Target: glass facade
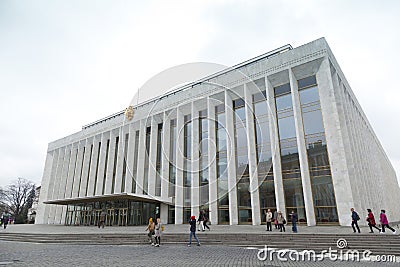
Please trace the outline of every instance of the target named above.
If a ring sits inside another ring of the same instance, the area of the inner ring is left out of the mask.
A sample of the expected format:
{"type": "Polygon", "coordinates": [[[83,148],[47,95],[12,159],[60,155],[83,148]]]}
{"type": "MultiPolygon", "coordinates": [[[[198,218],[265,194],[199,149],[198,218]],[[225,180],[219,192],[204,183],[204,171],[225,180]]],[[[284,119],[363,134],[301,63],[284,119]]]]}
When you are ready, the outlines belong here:
{"type": "Polygon", "coordinates": [[[209,197],[209,188],[208,165],[208,125],[207,110],[203,110],[199,112],[199,182],[200,188],[199,192],[200,196],[200,206],[204,209],[208,209],[209,197]]]}
{"type": "Polygon", "coordinates": [[[183,131],[184,137],[184,148],[183,153],[184,159],[183,180],[184,202],[184,209],[183,222],[185,223],[189,222],[191,214],[191,187],[192,183],[191,166],[192,152],[192,124],[191,115],[185,115],[184,118],[184,127],[183,131]]]}
{"type": "Polygon", "coordinates": [[[274,88],[277,117],[281,158],[281,163],[284,192],[286,211],[282,211],[286,217],[293,209],[298,215],[299,222],[306,222],[307,220],[305,210],[302,182],[300,170],[299,154],[298,151],[296,133],[293,110],[291,89],[289,83],[274,88]]]}
{"type": "Polygon", "coordinates": [[[325,133],[322,117],[318,89],[315,76],[311,76],[298,81],[299,92],[306,145],[313,196],[315,214],[317,223],[338,223],[338,216],[334,191],[332,181],[330,166],[326,144],[325,133]]]}
{"type": "Polygon", "coordinates": [[[272,157],[270,136],[269,123],[269,109],[266,97],[265,84],[263,80],[258,87],[261,92],[253,95],[253,112],[256,137],[256,143],[257,155],[259,196],[261,216],[262,222],[265,222],[265,217],[264,215],[268,209],[275,212],[276,208],[275,191],[273,170],[272,165],[272,157]]]}
{"type": "Polygon", "coordinates": [[[176,125],[176,120],[174,119],[170,121],[170,145],[169,166],[169,185],[168,196],[170,197],[174,197],[175,195],[176,174],[176,140],[177,136],[176,125]]]}
{"type": "Polygon", "coordinates": [[[241,98],[233,101],[234,116],[235,146],[236,169],[237,191],[239,223],[252,223],[252,217],[250,189],[249,164],[247,149],[248,147],[247,141],[246,118],[245,101],[241,98]]]}
{"type": "Polygon", "coordinates": [[[216,138],[217,148],[216,146],[217,153],[216,157],[217,165],[217,186],[218,208],[218,222],[221,224],[225,224],[229,223],[229,203],[228,186],[227,163],[227,150],[226,129],[225,125],[226,121],[225,112],[225,105],[223,104],[215,107],[215,112],[216,116],[215,120],[216,138]]]}
{"type": "Polygon", "coordinates": [[[143,194],[147,195],[148,193],[148,182],[149,168],[151,168],[151,166],[149,164],[150,143],[151,141],[151,127],[147,127],[146,129],[145,148],[145,156],[144,154],[145,162],[144,166],[143,185],[143,194]]]}
{"type": "Polygon", "coordinates": [[[162,133],[163,129],[162,127],[162,123],[161,123],[159,124],[158,125],[157,138],[157,142],[156,161],[156,172],[155,195],[157,196],[161,196],[161,180],[162,160],[162,133]]]}

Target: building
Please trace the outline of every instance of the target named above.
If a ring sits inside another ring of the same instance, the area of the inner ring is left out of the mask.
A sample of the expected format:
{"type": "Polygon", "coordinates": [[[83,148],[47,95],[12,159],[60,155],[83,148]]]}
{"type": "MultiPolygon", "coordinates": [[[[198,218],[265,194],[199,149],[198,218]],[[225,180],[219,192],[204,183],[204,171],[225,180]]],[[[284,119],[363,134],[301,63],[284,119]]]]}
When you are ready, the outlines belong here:
{"type": "Polygon", "coordinates": [[[261,224],[265,209],[280,210],[286,215],[295,209],[301,222],[310,226],[327,224],[350,225],[350,208],[354,207],[362,215],[368,207],[377,212],[384,207],[392,220],[400,221],[400,211],[396,205],[400,200],[400,191],[395,172],[324,38],[293,49],[288,45],[242,63],[134,106],[128,113],[123,111],[83,127],[81,131],[49,144],[45,166],[36,224],[96,225],[101,209],[107,210],[107,225],[144,225],[149,217],[160,216],[163,222],[184,224],[192,214],[197,215],[200,209],[207,211],[212,224],[261,224]]]}

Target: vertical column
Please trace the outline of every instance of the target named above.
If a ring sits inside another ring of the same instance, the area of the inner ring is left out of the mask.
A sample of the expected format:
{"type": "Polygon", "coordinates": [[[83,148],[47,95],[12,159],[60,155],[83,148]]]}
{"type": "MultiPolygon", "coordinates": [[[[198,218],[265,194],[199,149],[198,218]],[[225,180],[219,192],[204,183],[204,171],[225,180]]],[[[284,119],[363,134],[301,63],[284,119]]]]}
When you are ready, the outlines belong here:
{"type": "Polygon", "coordinates": [[[93,139],[89,140],[87,138],[86,142],[86,146],[84,158],[83,168],[82,173],[80,186],[79,193],[79,197],[83,197],[86,196],[87,182],[88,182],[89,174],[89,169],[91,158],[91,152],[92,154],[91,148],[93,143],[93,139]]]}
{"type": "Polygon", "coordinates": [[[289,77],[292,96],[294,116],[296,131],[297,144],[299,153],[300,170],[301,174],[305,208],[308,226],[312,226],[316,225],[316,219],[314,210],[314,206],[309,169],[308,159],[305,138],[301,109],[300,99],[299,95],[297,82],[296,78],[293,73],[292,69],[289,69],[289,77]]]}
{"type": "Polygon", "coordinates": [[[157,173],[156,165],[157,159],[157,145],[158,129],[158,125],[155,117],[153,116],[151,119],[151,123],[150,142],[149,154],[149,158],[148,185],[148,192],[149,196],[155,196],[156,177],[157,173]]]}
{"type": "Polygon", "coordinates": [[[71,198],[72,196],[72,192],[74,180],[74,176],[76,164],[77,157],[78,151],[78,145],[77,143],[73,143],[71,146],[71,159],[69,163],[68,175],[65,192],[64,197],[65,198],[71,198]]]}
{"type": "Polygon", "coordinates": [[[191,132],[192,130],[191,136],[192,136],[191,140],[192,144],[191,143],[192,148],[191,163],[191,180],[192,178],[191,187],[191,214],[199,214],[200,209],[199,204],[200,206],[200,185],[199,178],[200,180],[199,171],[199,162],[200,164],[199,158],[200,154],[199,153],[199,135],[200,137],[199,128],[199,112],[196,108],[193,101],[191,105],[192,121],[192,127],[191,132]]]}
{"type": "MultiPolygon", "coordinates": [[[[55,184],[56,184],[56,174],[58,163],[60,159],[60,149],[56,149],[53,153],[54,157],[53,159],[53,163],[51,171],[49,184],[48,189],[47,200],[52,200],[53,193],[55,184]]],[[[47,203],[45,210],[45,214],[44,223],[47,224],[51,223],[49,218],[52,216],[51,212],[53,205],[48,205],[47,203]]]]}
{"type": "Polygon", "coordinates": [[[105,176],[105,167],[107,163],[106,161],[107,149],[107,142],[110,137],[110,132],[105,132],[107,133],[102,133],[101,140],[100,156],[99,161],[99,167],[97,175],[97,181],[95,195],[99,196],[104,194],[103,193],[103,187],[105,176]]]}
{"type": "Polygon", "coordinates": [[[163,203],[161,203],[160,206],[160,217],[161,221],[163,224],[167,224],[168,220],[168,205],[163,203]]]}
{"type": "Polygon", "coordinates": [[[137,194],[143,194],[144,171],[144,168],[148,166],[144,166],[146,154],[146,149],[145,145],[146,141],[146,123],[145,119],[140,121],[139,137],[138,158],[137,164],[136,191],[137,194]]]}
{"type": "Polygon", "coordinates": [[[72,198],[74,198],[78,197],[79,189],[80,185],[80,181],[82,172],[82,166],[84,154],[85,140],[81,140],[78,144],[78,152],[75,170],[74,175],[74,182],[72,192],[72,198]]]}
{"type": "MultiPolygon", "coordinates": [[[[117,164],[115,176],[115,182],[114,193],[121,193],[122,180],[123,170],[123,162],[126,160],[124,154],[125,156],[125,153],[126,131],[124,126],[123,126],[119,128],[119,143],[117,157],[117,164]]],[[[125,176],[125,180],[126,182],[126,178],[125,176]]]]}
{"type": "MultiPolygon", "coordinates": [[[[65,155],[65,147],[61,148],[59,148],[59,153],[56,170],[55,176],[53,178],[54,180],[53,189],[51,193],[51,199],[53,200],[57,199],[58,195],[58,192],[60,184],[64,159],[65,155]]],[[[56,211],[58,207],[58,205],[52,205],[50,206],[49,217],[49,221],[50,225],[55,223],[56,211]]]]}
{"type": "Polygon", "coordinates": [[[217,169],[216,162],[216,143],[215,112],[215,108],[210,97],[208,97],[207,100],[208,124],[208,153],[209,167],[208,171],[209,175],[209,210],[210,214],[209,215],[211,223],[218,224],[218,189],[216,167],[217,169]]]}
{"type": "Polygon", "coordinates": [[[113,180],[114,170],[114,163],[116,144],[116,139],[117,135],[113,129],[110,134],[110,143],[108,155],[107,170],[106,175],[105,194],[112,194],[112,189],[114,188],[115,190],[115,185],[113,180]]]}
{"type": "MultiPolygon", "coordinates": [[[[61,175],[59,184],[59,188],[56,196],[54,197],[57,199],[63,199],[64,197],[63,198],[65,191],[65,186],[67,179],[69,163],[71,155],[71,147],[66,145],[61,175]]],[[[60,224],[62,221],[63,210],[63,206],[58,205],[56,209],[55,220],[55,224],[60,224]]]]}
{"type": "Polygon", "coordinates": [[[48,200],[49,191],[51,180],[51,175],[54,164],[55,165],[57,158],[54,151],[50,152],[47,152],[43,175],[41,193],[39,198],[39,202],[35,222],[35,224],[46,224],[47,222],[47,216],[46,209],[47,211],[49,205],[42,203],[47,200],[48,200]]]}
{"type": "Polygon", "coordinates": [[[183,187],[183,175],[184,159],[183,155],[184,147],[184,133],[183,129],[184,123],[184,116],[178,106],[177,111],[177,124],[176,128],[177,132],[176,153],[176,175],[175,198],[175,224],[183,224],[183,206],[184,202],[183,187]]]}
{"type": "Polygon", "coordinates": [[[257,154],[255,133],[254,118],[253,114],[254,114],[252,102],[252,96],[248,89],[245,83],[244,88],[245,108],[246,116],[247,140],[248,148],[249,171],[250,185],[250,191],[252,210],[252,219],[253,225],[261,225],[261,217],[259,197],[259,191],[257,163],[257,154]]]}
{"type": "Polygon", "coordinates": [[[97,164],[99,160],[99,143],[101,140],[98,135],[93,138],[93,145],[92,158],[90,164],[90,169],[88,185],[87,192],[87,196],[93,196],[95,192],[95,187],[94,189],[96,178],[96,172],[98,176],[98,164],[97,164]]]}
{"type": "MultiPolygon", "coordinates": [[[[322,63],[316,75],[317,83],[319,88],[321,108],[322,115],[324,123],[328,154],[331,167],[332,181],[334,187],[339,220],[340,225],[350,225],[351,221],[349,214],[350,208],[354,205],[352,189],[348,169],[358,165],[354,158],[354,162],[349,158],[350,162],[346,163],[346,156],[354,155],[351,151],[352,145],[355,144],[345,137],[350,135],[354,136],[351,127],[346,127],[345,123],[352,120],[350,117],[341,117],[338,113],[338,109],[344,109],[342,114],[346,112],[346,101],[337,102],[334,98],[337,93],[334,92],[333,82],[331,76],[331,72],[328,58],[325,58],[322,63]],[[344,126],[341,127],[341,119],[344,126]],[[345,131],[348,130],[349,134],[345,131]]],[[[355,168],[355,174],[357,177],[358,168],[355,168]]],[[[342,96],[346,99],[346,94],[342,96]]]]}
{"type": "MultiPolygon", "coordinates": [[[[169,185],[170,187],[169,180],[169,163],[170,163],[169,159],[170,153],[170,122],[169,118],[166,112],[164,112],[163,121],[162,143],[162,163],[161,184],[161,198],[164,199],[168,199],[169,185]]],[[[168,214],[168,208],[167,206],[166,214],[168,214]]],[[[163,216],[162,214],[161,212],[161,216],[163,216]]]]}
{"type": "Polygon", "coordinates": [[[276,207],[278,211],[285,211],[285,201],[282,176],[281,159],[279,140],[278,128],[277,123],[277,118],[275,100],[274,89],[272,85],[266,77],[265,80],[265,84],[268,86],[266,91],[268,104],[270,108],[269,116],[269,120],[271,144],[272,160],[273,166],[274,180],[276,207]]]}
{"type": "Polygon", "coordinates": [[[228,185],[229,203],[229,207],[230,225],[234,225],[238,224],[238,208],[237,197],[236,174],[236,170],[234,144],[234,139],[235,137],[233,121],[234,121],[233,101],[227,90],[225,90],[225,111],[226,115],[227,153],[228,185]]]}
{"type": "Polygon", "coordinates": [[[136,172],[136,168],[135,170],[133,170],[134,158],[138,156],[134,154],[136,142],[136,132],[133,126],[133,124],[129,124],[129,136],[128,149],[126,163],[126,169],[125,188],[125,192],[130,193],[131,193],[132,189],[133,177],[133,172],[136,172]]]}

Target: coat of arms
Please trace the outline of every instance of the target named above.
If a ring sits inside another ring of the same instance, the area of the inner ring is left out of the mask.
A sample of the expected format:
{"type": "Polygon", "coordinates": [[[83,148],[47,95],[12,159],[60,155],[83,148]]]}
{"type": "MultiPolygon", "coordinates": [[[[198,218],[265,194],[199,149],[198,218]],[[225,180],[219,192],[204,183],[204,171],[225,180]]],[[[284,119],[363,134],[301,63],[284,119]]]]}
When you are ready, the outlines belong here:
{"type": "Polygon", "coordinates": [[[129,106],[129,107],[125,109],[125,116],[128,121],[132,120],[132,119],[134,116],[134,111],[133,106],[129,106]]]}

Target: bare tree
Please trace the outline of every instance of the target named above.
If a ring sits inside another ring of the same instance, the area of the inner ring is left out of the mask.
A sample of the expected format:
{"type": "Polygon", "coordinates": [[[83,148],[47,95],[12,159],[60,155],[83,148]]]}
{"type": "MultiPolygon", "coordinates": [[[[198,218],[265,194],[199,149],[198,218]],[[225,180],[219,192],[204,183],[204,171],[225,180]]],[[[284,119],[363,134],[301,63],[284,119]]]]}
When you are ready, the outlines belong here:
{"type": "Polygon", "coordinates": [[[4,189],[0,189],[0,202],[4,205],[6,209],[8,209],[15,219],[17,223],[21,223],[25,222],[27,214],[28,209],[29,209],[33,199],[35,195],[35,184],[27,179],[22,178],[18,178],[16,181],[9,185],[4,189]]]}

